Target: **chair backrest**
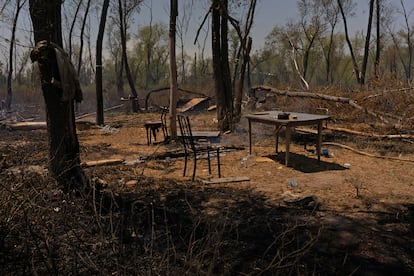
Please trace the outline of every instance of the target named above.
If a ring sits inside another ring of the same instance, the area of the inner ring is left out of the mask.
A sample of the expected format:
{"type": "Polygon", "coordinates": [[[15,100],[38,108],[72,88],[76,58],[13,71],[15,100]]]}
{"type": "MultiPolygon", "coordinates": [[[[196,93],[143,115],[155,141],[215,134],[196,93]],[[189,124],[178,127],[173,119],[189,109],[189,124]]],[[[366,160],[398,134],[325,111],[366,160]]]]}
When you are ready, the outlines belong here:
{"type": "Polygon", "coordinates": [[[181,134],[181,139],[185,150],[195,150],[195,144],[191,129],[190,120],[188,116],[179,114],[180,115],[177,115],[179,126],[181,134]]]}
{"type": "Polygon", "coordinates": [[[169,111],[168,107],[161,107],[162,109],[161,118],[162,126],[162,130],[165,138],[169,137],[168,136],[167,119],[167,115],[169,111]]]}

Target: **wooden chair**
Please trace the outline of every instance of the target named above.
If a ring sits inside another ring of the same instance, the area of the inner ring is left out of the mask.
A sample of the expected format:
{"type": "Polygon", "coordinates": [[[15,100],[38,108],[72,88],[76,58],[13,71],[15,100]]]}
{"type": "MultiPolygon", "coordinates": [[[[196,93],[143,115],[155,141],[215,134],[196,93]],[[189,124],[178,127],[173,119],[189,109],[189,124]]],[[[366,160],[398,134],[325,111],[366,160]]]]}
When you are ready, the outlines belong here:
{"type": "Polygon", "coordinates": [[[192,181],[196,180],[195,179],[197,164],[197,159],[203,157],[201,156],[207,154],[209,174],[211,174],[211,159],[212,155],[211,152],[215,152],[217,159],[218,177],[221,178],[220,163],[220,147],[215,147],[207,143],[197,143],[194,138],[192,133],[189,116],[184,115],[177,115],[179,126],[181,133],[181,139],[184,149],[185,156],[183,176],[186,176],[187,162],[188,158],[192,155],[194,164],[193,169],[192,181]]]}
{"type": "Polygon", "coordinates": [[[154,142],[156,142],[157,138],[157,134],[159,131],[159,129],[161,129],[163,133],[164,137],[164,141],[167,141],[169,137],[168,136],[167,124],[166,120],[166,116],[168,113],[168,108],[164,107],[161,107],[162,109],[160,120],[148,121],[144,122],[144,126],[146,130],[147,142],[148,146],[152,144],[152,137],[154,137],[154,142]]]}

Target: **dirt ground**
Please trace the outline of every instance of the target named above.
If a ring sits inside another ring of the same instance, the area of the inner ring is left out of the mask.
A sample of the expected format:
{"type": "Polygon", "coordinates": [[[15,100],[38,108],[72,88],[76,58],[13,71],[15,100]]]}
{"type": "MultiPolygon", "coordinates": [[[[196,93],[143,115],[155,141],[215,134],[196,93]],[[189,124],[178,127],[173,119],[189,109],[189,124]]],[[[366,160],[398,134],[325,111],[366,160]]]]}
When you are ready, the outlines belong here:
{"type": "MultiPolygon", "coordinates": [[[[273,127],[257,124],[253,124],[253,141],[254,161],[247,167],[241,164],[242,159],[249,154],[247,120],[243,118],[235,133],[222,134],[219,144],[231,148],[222,152],[221,161],[222,177],[229,178],[244,176],[248,177],[250,181],[224,184],[236,187],[251,188],[266,195],[271,200],[278,200],[285,195],[290,193],[300,196],[316,196],[322,203],[321,207],[327,210],[355,213],[356,211],[385,212],[388,205],[399,205],[414,201],[414,163],[394,160],[385,158],[391,157],[414,160],[414,153],[397,153],[390,151],[385,154],[376,151],[375,147],[380,149],[381,145],[375,146],[373,142],[367,153],[379,156],[379,158],[365,156],[343,148],[327,145],[322,147],[332,153],[333,157],[321,156],[321,162],[317,161],[315,146],[310,142],[305,151],[300,135],[296,137],[296,142],[291,145],[289,165],[284,166],[284,140],[280,140],[279,155],[275,154],[273,127]],[[241,150],[232,150],[233,146],[241,150]]],[[[104,129],[94,128],[79,132],[80,142],[83,148],[82,161],[110,158],[120,158],[132,163],[138,159],[148,160],[136,166],[142,175],[154,177],[170,178],[178,180],[190,179],[192,166],[190,161],[187,178],[182,176],[183,158],[156,158],[167,152],[181,151],[181,146],[174,143],[148,146],[143,125],[147,117],[156,118],[158,114],[142,114],[110,118],[107,123],[113,132],[104,129]],[[97,146],[99,151],[88,150],[97,146]]],[[[190,116],[196,130],[215,130],[214,113],[190,116]]],[[[196,178],[201,181],[217,177],[217,170],[213,161],[213,173],[209,176],[206,161],[200,160],[196,178]]],[[[343,138],[330,136],[323,140],[342,143],[343,138]]]]}
{"type": "MultiPolygon", "coordinates": [[[[275,154],[273,128],[258,124],[253,124],[254,160],[246,168],[240,161],[249,154],[247,122],[243,117],[233,133],[221,134],[220,143],[227,148],[221,156],[221,171],[224,178],[248,177],[249,181],[205,184],[201,180],[217,179],[215,161],[212,175],[208,174],[206,160],[200,160],[195,183],[191,182],[191,173],[183,177],[183,158],[166,154],[180,152],[181,146],[174,142],[148,146],[143,125],[146,120],[159,118],[157,113],[143,113],[126,115],[114,113],[106,117],[106,127],[102,128],[91,125],[86,117],[78,126],[82,162],[114,158],[126,160],[124,164],[89,167],[85,169],[88,175],[116,194],[120,187],[148,197],[133,201],[148,207],[150,199],[172,209],[181,205],[189,207],[190,211],[212,217],[218,214],[226,213],[225,217],[232,220],[230,229],[217,227],[205,233],[227,233],[233,242],[223,239],[218,246],[221,256],[197,253],[199,264],[190,266],[181,264],[183,270],[178,269],[176,260],[174,269],[165,265],[163,270],[144,270],[146,275],[167,271],[173,274],[184,271],[189,274],[240,274],[269,275],[290,273],[297,274],[333,274],[386,275],[391,273],[414,274],[414,162],[401,160],[414,160],[412,143],[399,140],[388,142],[379,139],[363,138],[326,131],[324,141],[347,145],[377,157],[364,155],[336,146],[323,145],[322,149],[328,149],[334,156],[322,156],[318,163],[311,137],[305,151],[301,135],[295,135],[291,145],[289,166],[284,166],[284,147],[283,132],[280,148],[282,154],[275,154]],[[292,250],[274,250],[277,244],[292,250]],[[154,200],[153,191],[163,190],[154,200]],[[203,262],[212,262],[218,265],[212,268],[203,262]],[[141,179],[151,179],[150,184],[141,179]]],[[[10,171],[21,166],[36,166],[45,167],[47,146],[45,130],[23,131],[1,130],[0,148],[3,155],[2,178],[11,181],[10,171]]],[[[194,129],[203,130],[217,129],[214,112],[189,115],[194,129]]],[[[207,237],[200,252],[204,252],[211,241],[207,237]]],[[[0,265],[8,271],[13,271],[1,258],[0,265]]],[[[140,274],[136,269],[123,272],[140,274]]],[[[176,245],[175,251],[183,250],[176,245]]]]}
{"type": "MultiPolygon", "coordinates": [[[[235,133],[222,135],[220,144],[230,146],[243,147],[243,150],[232,150],[225,152],[221,159],[221,167],[222,177],[235,178],[242,176],[248,177],[250,181],[209,185],[215,187],[226,187],[248,189],[263,195],[268,203],[274,205],[285,205],[292,198],[314,197],[320,203],[316,217],[326,227],[339,232],[343,239],[331,242],[357,244],[363,257],[376,259],[380,262],[395,262],[413,268],[413,261],[409,255],[392,256],[392,250],[384,248],[380,250],[369,241],[385,236],[405,240],[408,244],[413,242],[413,228],[407,218],[412,216],[414,197],[414,163],[369,157],[339,147],[327,146],[322,147],[333,153],[333,157],[322,157],[319,164],[312,144],[306,148],[310,150],[305,150],[300,137],[291,145],[290,162],[288,168],[284,164],[284,144],[282,139],[279,156],[275,154],[273,128],[258,124],[253,124],[254,162],[246,168],[240,162],[249,152],[247,120],[243,118],[235,133]],[[354,232],[360,232],[363,237],[358,237],[354,232]],[[354,220],[361,221],[354,224],[354,220]]],[[[118,132],[109,134],[104,131],[95,129],[80,133],[81,142],[85,147],[97,145],[107,148],[93,154],[84,155],[82,160],[108,158],[121,158],[130,161],[149,157],[147,161],[137,166],[137,173],[151,177],[181,180],[190,179],[192,162],[188,170],[189,176],[182,178],[183,158],[151,159],[161,153],[176,150],[177,144],[147,146],[143,124],[149,115],[145,115],[118,117],[108,121],[108,125],[117,128],[118,132]]],[[[190,116],[195,128],[200,130],[217,129],[214,123],[215,113],[190,116]]],[[[208,175],[207,162],[202,160],[197,171],[197,180],[217,178],[215,164],[212,175],[208,175]]],[[[414,154],[395,153],[391,151],[384,155],[374,149],[382,146],[372,146],[366,150],[371,154],[384,157],[391,156],[414,160],[414,154]]],[[[344,138],[327,137],[330,141],[341,142],[344,138]]]]}

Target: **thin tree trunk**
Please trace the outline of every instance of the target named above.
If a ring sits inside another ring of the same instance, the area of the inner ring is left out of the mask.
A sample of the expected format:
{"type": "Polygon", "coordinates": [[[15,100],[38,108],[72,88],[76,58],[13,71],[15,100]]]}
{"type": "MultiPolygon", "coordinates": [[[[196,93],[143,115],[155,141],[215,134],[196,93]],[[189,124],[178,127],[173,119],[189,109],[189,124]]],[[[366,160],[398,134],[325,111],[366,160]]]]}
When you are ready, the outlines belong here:
{"type": "Polygon", "coordinates": [[[380,58],[381,50],[380,35],[381,35],[380,31],[381,15],[380,4],[380,0],[376,0],[376,34],[377,38],[376,43],[376,48],[375,67],[375,77],[378,79],[380,76],[380,58]]]}
{"type": "Polygon", "coordinates": [[[220,21],[219,0],[213,0],[211,15],[212,17],[212,50],[213,68],[214,82],[216,98],[217,112],[217,118],[220,128],[220,122],[224,121],[226,112],[225,108],[224,89],[223,76],[221,62],[221,57],[220,28],[220,21]]]}
{"type": "Polygon", "coordinates": [[[309,43],[305,50],[303,61],[303,71],[302,75],[305,80],[306,80],[307,76],[308,69],[309,65],[310,53],[314,42],[318,32],[320,31],[316,31],[309,41],[309,43]]]}
{"type": "Polygon", "coordinates": [[[368,24],[366,37],[364,50],[364,54],[361,72],[360,84],[362,85],[365,84],[366,78],[366,73],[368,61],[369,51],[369,46],[371,33],[372,25],[373,14],[374,0],[370,0],[370,3],[368,24]]]}
{"type": "Polygon", "coordinates": [[[328,83],[331,84],[333,83],[333,77],[331,63],[332,65],[332,56],[334,33],[334,27],[332,27],[330,34],[329,48],[328,50],[326,64],[327,62],[326,74],[326,78],[328,83]]]}
{"type": "Polygon", "coordinates": [[[131,102],[132,100],[132,110],[133,112],[137,112],[139,108],[138,101],[138,96],[132,76],[128,62],[127,54],[126,39],[126,22],[124,13],[124,9],[122,5],[122,1],[118,0],[119,7],[120,25],[121,33],[122,55],[126,76],[131,90],[132,97],[131,102]]]}
{"type": "Polygon", "coordinates": [[[356,78],[356,79],[359,84],[363,84],[361,82],[361,75],[358,64],[357,64],[353,49],[352,44],[350,40],[349,35],[348,26],[346,17],[341,0],[337,0],[338,5],[340,9],[340,10],[344,25],[345,33],[346,40],[348,45],[351,56],[352,61],[356,78]]]}
{"type": "Polygon", "coordinates": [[[121,56],[118,56],[119,52],[117,55],[117,60],[115,68],[116,73],[117,77],[116,81],[117,83],[117,87],[118,95],[121,97],[125,96],[124,95],[124,81],[123,76],[124,64],[124,60],[122,56],[122,48],[121,50],[121,56]]]}
{"type": "Polygon", "coordinates": [[[409,14],[408,14],[403,1],[401,0],[400,1],[401,5],[403,10],[405,22],[407,30],[407,34],[406,39],[408,50],[408,61],[405,67],[406,77],[406,81],[409,82],[411,81],[412,75],[412,66],[413,50],[413,46],[411,40],[411,29],[409,21],[409,14]]]}
{"type": "Polygon", "coordinates": [[[105,29],[107,14],[108,9],[109,5],[109,0],[104,0],[102,8],[97,39],[96,48],[96,71],[95,75],[96,83],[96,125],[104,125],[104,111],[103,98],[102,75],[102,47],[105,29]]]}
{"type": "MultiPolygon", "coordinates": [[[[252,45],[252,40],[249,36],[251,28],[253,24],[254,15],[256,6],[256,0],[252,0],[250,4],[246,22],[245,28],[243,36],[240,32],[239,36],[242,37],[241,42],[242,63],[240,69],[239,82],[237,88],[235,91],[235,95],[234,114],[235,118],[239,119],[241,115],[241,106],[243,95],[245,78],[246,74],[246,70],[248,71],[250,60],[250,53],[252,45]]],[[[250,79],[249,72],[247,72],[247,76],[249,80],[248,83],[248,88],[250,91],[250,79]]],[[[235,69],[235,76],[237,71],[235,69]]]]}
{"type": "Polygon", "coordinates": [[[177,112],[176,108],[177,104],[178,89],[177,78],[176,52],[176,20],[178,13],[178,0],[170,0],[170,18],[169,43],[170,50],[169,48],[170,54],[170,101],[169,112],[170,132],[171,138],[175,140],[177,137],[177,133],[176,118],[177,112]]]}
{"type": "Polygon", "coordinates": [[[11,110],[12,94],[12,86],[13,64],[13,53],[15,42],[16,35],[16,31],[18,19],[21,9],[27,0],[25,0],[22,3],[21,0],[17,0],[16,6],[16,10],[15,15],[13,20],[12,33],[10,41],[9,58],[9,70],[7,80],[7,89],[6,106],[7,110],[11,110]]]}
{"type": "Polygon", "coordinates": [[[235,116],[240,119],[241,113],[241,106],[243,95],[244,86],[245,78],[247,67],[250,61],[250,53],[252,45],[252,40],[250,36],[248,39],[244,41],[245,45],[242,47],[244,48],[242,58],[243,56],[243,60],[241,64],[240,73],[235,100],[235,116]]]}
{"type": "Polygon", "coordinates": [[[335,30],[338,20],[339,13],[339,9],[337,5],[336,5],[334,1],[323,1],[322,5],[326,15],[327,21],[330,26],[329,41],[326,49],[324,46],[324,44],[319,37],[320,42],[323,52],[326,64],[325,73],[325,79],[328,84],[333,84],[333,71],[332,62],[333,56],[334,38],[335,30]]]}
{"type": "Polygon", "coordinates": [[[85,12],[83,19],[82,24],[80,35],[80,47],[79,52],[78,63],[77,72],[79,76],[81,73],[82,60],[84,40],[83,38],[84,36],[84,32],[89,11],[91,0],[88,0],[85,12]]]}
{"type": "Polygon", "coordinates": [[[220,124],[220,129],[223,131],[232,130],[233,120],[233,93],[231,82],[231,76],[228,55],[228,0],[221,0],[221,7],[220,11],[221,19],[221,29],[220,33],[221,37],[221,55],[220,53],[223,78],[223,84],[224,90],[222,91],[224,95],[225,115],[224,120],[220,124]]]}
{"type": "Polygon", "coordinates": [[[70,58],[72,58],[72,40],[73,32],[79,11],[82,4],[83,0],[79,0],[73,19],[68,36],[69,36],[69,53],[68,53],[70,58]]]}
{"type": "Polygon", "coordinates": [[[151,67],[152,48],[150,44],[152,39],[152,22],[153,18],[152,9],[152,3],[151,5],[150,14],[149,35],[148,42],[146,45],[146,67],[145,84],[145,88],[147,89],[149,88],[150,80],[152,79],[151,68],[151,67]]]}

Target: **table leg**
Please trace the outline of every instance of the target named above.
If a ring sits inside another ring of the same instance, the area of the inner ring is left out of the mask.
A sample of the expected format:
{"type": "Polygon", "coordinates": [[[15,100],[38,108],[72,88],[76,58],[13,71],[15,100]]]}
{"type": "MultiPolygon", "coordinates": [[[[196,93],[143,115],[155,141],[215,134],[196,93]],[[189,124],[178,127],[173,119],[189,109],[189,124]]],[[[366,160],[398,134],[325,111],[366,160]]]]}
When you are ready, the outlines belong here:
{"type": "Polygon", "coordinates": [[[319,121],[318,124],[317,141],[316,146],[317,144],[316,148],[318,157],[318,161],[320,161],[321,148],[322,138],[322,121],[319,121]]]}
{"type": "Polygon", "coordinates": [[[251,156],[252,152],[252,141],[251,126],[251,122],[248,118],[249,135],[249,153],[251,156]]]}
{"type": "Polygon", "coordinates": [[[283,126],[275,126],[277,127],[276,132],[276,139],[275,144],[276,154],[278,154],[278,150],[279,138],[280,131],[282,127],[283,126]]]}
{"type": "Polygon", "coordinates": [[[285,165],[288,166],[289,153],[290,147],[291,134],[291,130],[289,126],[286,126],[286,144],[285,161],[285,165]]]}

